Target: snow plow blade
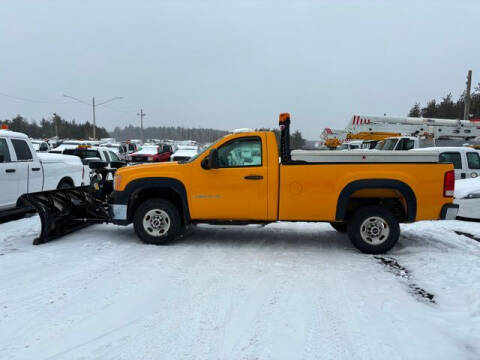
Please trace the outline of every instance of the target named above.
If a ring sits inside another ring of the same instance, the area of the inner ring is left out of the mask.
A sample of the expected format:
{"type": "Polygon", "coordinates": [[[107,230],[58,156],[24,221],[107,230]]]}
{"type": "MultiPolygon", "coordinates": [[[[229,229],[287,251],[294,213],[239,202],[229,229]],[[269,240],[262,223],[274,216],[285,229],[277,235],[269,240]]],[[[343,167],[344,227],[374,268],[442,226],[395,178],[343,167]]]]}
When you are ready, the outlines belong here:
{"type": "Polygon", "coordinates": [[[32,205],[36,210],[40,216],[42,229],[39,237],[33,240],[33,245],[37,245],[42,244],[80,229],[92,224],[108,222],[110,218],[107,203],[95,197],[92,193],[91,187],[86,186],[67,189],[62,189],[32,193],[22,195],[22,199],[32,205]]]}

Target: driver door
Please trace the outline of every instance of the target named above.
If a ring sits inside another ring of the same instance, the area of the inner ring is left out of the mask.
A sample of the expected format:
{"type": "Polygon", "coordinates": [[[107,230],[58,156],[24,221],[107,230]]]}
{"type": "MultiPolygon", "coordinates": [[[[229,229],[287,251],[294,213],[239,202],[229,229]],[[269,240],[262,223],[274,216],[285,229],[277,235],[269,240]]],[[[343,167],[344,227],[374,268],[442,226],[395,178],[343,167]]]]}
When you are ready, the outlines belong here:
{"type": "Polygon", "coordinates": [[[201,167],[201,161],[206,155],[194,163],[191,175],[191,184],[189,198],[191,218],[199,220],[203,219],[222,220],[248,220],[263,221],[267,219],[267,161],[265,141],[264,136],[240,137],[221,144],[218,148],[218,153],[220,169],[205,169],[201,167]]]}

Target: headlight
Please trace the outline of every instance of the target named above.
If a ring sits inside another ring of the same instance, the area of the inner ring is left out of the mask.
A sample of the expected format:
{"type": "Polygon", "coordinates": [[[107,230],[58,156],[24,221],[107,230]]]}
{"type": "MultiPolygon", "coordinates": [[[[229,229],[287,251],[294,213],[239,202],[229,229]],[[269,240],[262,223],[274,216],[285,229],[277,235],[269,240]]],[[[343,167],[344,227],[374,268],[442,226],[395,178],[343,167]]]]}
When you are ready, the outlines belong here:
{"type": "Polygon", "coordinates": [[[471,178],[475,178],[479,175],[475,172],[472,172],[471,174],[471,178]]]}
{"type": "Polygon", "coordinates": [[[121,176],[119,175],[114,175],[114,189],[115,191],[119,191],[121,182],[121,176]]]}
{"type": "Polygon", "coordinates": [[[464,197],[464,199],[476,199],[480,198],[480,192],[476,192],[478,193],[471,193],[464,197]]]}

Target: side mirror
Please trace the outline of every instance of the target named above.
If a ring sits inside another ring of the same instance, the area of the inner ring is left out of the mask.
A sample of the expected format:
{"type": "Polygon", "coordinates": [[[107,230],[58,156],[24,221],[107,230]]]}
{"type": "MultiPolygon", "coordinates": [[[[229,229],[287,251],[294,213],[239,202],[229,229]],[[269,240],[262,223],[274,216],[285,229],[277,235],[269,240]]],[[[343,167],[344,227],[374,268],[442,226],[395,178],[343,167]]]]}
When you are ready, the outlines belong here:
{"type": "Polygon", "coordinates": [[[3,163],[5,159],[4,154],[0,154],[0,163],[3,163]]]}
{"type": "Polygon", "coordinates": [[[202,168],[207,169],[218,169],[219,167],[218,150],[216,149],[212,149],[207,157],[204,158],[201,163],[202,168]]]}
{"type": "Polygon", "coordinates": [[[105,168],[108,164],[106,162],[102,161],[98,161],[94,160],[95,161],[90,161],[88,164],[89,168],[93,170],[97,170],[105,168]]]}
{"type": "Polygon", "coordinates": [[[116,169],[120,168],[126,165],[124,162],[120,161],[111,161],[110,163],[110,167],[116,169]]]}

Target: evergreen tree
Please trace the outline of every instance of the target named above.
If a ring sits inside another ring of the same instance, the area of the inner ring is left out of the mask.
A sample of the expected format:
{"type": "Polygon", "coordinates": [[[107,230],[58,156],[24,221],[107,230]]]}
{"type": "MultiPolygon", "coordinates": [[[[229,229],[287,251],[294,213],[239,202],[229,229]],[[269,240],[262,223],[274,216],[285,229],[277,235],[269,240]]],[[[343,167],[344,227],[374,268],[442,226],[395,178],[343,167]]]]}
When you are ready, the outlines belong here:
{"type": "Polygon", "coordinates": [[[416,102],[414,105],[410,110],[408,114],[408,117],[421,117],[421,114],[420,103],[416,102]]]}

